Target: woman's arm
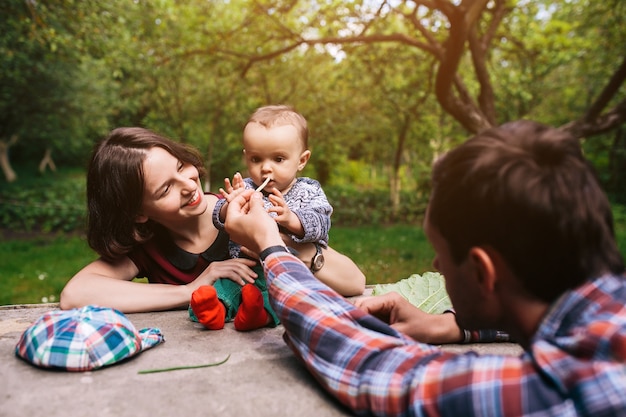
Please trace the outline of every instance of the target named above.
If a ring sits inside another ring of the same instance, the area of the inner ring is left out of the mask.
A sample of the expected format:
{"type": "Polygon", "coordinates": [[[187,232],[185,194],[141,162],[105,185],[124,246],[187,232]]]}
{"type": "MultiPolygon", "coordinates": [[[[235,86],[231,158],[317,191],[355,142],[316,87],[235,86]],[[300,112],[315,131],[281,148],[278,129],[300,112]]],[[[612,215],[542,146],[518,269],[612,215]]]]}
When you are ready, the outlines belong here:
{"type": "Polygon", "coordinates": [[[193,281],[185,285],[179,285],[133,282],[133,278],[137,276],[138,269],[129,257],[124,257],[116,262],[109,262],[99,259],[89,264],[72,277],[63,290],[60,299],[60,305],[62,309],[68,309],[80,307],[91,304],[115,308],[125,313],[169,310],[187,307],[193,292],[202,285],[213,285],[218,278],[228,278],[242,286],[248,283],[253,283],[257,276],[251,268],[257,262],[247,259],[231,259],[223,261],[214,261],[193,281]]]}
{"type": "Polygon", "coordinates": [[[60,298],[60,308],[65,309],[77,308],[91,304],[115,308],[125,313],[143,312],[173,309],[184,307],[188,304],[193,290],[185,285],[149,284],[131,281],[139,271],[134,263],[126,256],[116,262],[109,262],[99,259],[87,265],[69,280],[62,292],[60,298]]]}

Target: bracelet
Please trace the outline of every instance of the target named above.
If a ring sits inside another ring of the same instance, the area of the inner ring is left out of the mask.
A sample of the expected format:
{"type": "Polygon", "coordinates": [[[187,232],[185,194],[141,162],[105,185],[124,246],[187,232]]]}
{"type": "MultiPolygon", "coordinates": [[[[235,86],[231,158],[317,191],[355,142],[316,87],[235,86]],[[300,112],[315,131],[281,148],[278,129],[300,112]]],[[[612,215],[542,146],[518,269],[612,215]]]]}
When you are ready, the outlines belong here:
{"type": "MultiPolygon", "coordinates": [[[[463,329],[459,325],[459,329],[463,335],[463,340],[458,343],[462,343],[460,344],[477,343],[509,342],[513,341],[510,336],[507,332],[497,330],[491,330],[487,329],[470,331],[472,330],[463,329]]],[[[450,313],[456,316],[456,312],[452,309],[447,309],[442,313],[450,313]]]]}
{"type": "Polygon", "coordinates": [[[270,255],[271,254],[279,252],[284,252],[291,253],[288,247],[279,245],[274,245],[276,246],[271,246],[265,249],[259,253],[259,257],[261,261],[264,261],[266,257],[270,255]]]}
{"type": "MultiPolygon", "coordinates": [[[[459,329],[463,335],[463,340],[458,343],[465,344],[470,343],[472,340],[472,334],[469,330],[464,329],[459,326],[459,329]]],[[[456,317],[456,312],[452,309],[447,309],[442,313],[444,314],[448,313],[452,314],[456,317]]]]}

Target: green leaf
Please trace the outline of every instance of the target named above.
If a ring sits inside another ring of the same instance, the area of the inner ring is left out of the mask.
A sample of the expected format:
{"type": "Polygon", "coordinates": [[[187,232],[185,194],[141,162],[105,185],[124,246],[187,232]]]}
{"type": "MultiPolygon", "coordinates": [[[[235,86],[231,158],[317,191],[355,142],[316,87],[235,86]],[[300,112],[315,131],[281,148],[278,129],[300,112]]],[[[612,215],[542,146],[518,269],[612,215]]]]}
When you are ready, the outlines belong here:
{"type": "Polygon", "coordinates": [[[181,366],[166,368],[153,369],[143,370],[138,371],[138,374],[145,374],[154,373],[167,372],[179,370],[195,369],[200,368],[210,367],[217,366],[224,364],[230,357],[230,353],[224,360],[217,362],[206,364],[197,365],[181,366]]]}
{"type": "Polygon", "coordinates": [[[436,314],[440,314],[447,310],[453,308],[445,288],[445,281],[443,275],[437,272],[425,272],[423,275],[415,274],[407,278],[392,284],[379,284],[374,287],[373,291],[373,295],[380,295],[394,291],[401,295],[414,305],[427,313],[436,314]]]}

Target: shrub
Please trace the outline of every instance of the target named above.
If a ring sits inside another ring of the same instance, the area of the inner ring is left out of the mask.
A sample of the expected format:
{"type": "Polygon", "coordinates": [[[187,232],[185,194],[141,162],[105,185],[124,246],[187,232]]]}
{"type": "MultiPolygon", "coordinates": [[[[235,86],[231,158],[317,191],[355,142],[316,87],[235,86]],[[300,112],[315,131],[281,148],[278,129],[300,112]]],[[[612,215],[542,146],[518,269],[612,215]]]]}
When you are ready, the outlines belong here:
{"type": "Polygon", "coordinates": [[[334,209],[332,217],[333,225],[350,226],[402,223],[414,223],[420,221],[425,211],[427,199],[423,194],[407,191],[401,192],[399,206],[395,213],[392,206],[388,189],[381,188],[359,189],[347,186],[330,186],[325,188],[326,195],[334,209]]]}
{"type": "Polygon", "coordinates": [[[3,229],[18,232],[54,232],[58,231],[69,232],[83,229],[85,222],[85,174],[62,173],[28,178],[20,178],[15,183],[3,184],[0,190],[0,224],[3,229]]]}

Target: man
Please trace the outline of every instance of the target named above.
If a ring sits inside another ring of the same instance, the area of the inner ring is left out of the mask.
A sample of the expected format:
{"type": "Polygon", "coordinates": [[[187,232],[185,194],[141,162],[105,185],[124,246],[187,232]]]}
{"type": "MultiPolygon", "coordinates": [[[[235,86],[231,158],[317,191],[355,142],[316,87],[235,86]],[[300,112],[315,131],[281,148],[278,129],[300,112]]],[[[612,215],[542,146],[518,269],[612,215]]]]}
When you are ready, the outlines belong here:
{"type": "Polygon", "coordinates": [[[359,415],[537,416],[626,415],[626,290],[623,261],[614,239],[610,205],[589,164],[584,158],[577,140],[565,133],[530,121],[518,121],[482,132],[443,156],[434,166],[432,194],[424,224],[425,231],[437,254],[433,265],[445,276],[447,290],[455,308],[458,324],[464,328],[481,329],[497,328],[506,331],[526,349],[520,357],[446,353],[433,346],[412,340],[398,329],[422,341],[459,341],[460,330],[450,325],[452,315],[430,316],[391,296],[367,299],[357,308],[316,280],[305,265],[285,251],[275,225],[263,210],[259,194],[246,193],[230,204],[225,226],[232,238],[261,256],[269,284],[272,303],[285,328],[287,342],[325,389],[359,415]],[[430,327],[436,320],[443,321],[446,330],[430,327]],[[391,327],[374,316],[386,319],[391,327]]]}

